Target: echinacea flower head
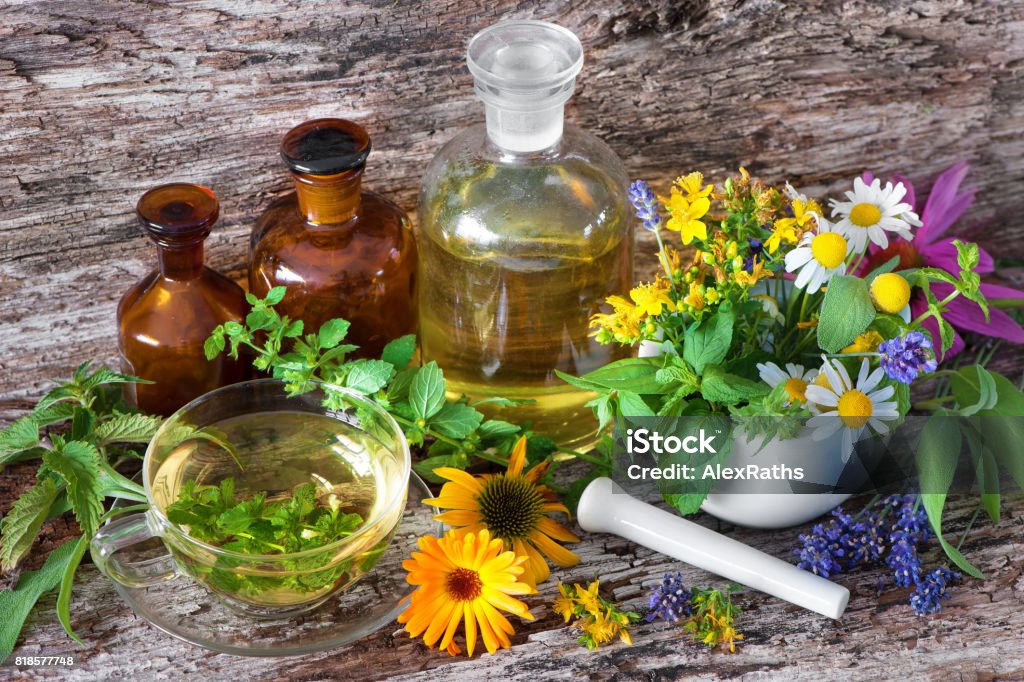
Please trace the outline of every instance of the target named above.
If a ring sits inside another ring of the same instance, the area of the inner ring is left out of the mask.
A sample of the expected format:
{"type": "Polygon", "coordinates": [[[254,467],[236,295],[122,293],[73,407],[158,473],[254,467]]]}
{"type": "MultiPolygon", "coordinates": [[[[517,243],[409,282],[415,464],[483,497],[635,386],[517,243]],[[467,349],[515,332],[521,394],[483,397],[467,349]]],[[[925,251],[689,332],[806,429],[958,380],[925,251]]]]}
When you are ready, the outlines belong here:
{"type": "Polygon", "coordinates": [[[655,283],[641,284],[630,291],[630,297],[638,308],[645,314],[655,316],[660,315],[663,310],[675,311],[675,304],[669,296],[669,286],[667,281],[661,280],[655,283]]]}
{"type": "Polygon", "coordinates": [[[473,532],[451,530],[441,539],[428,535],[419,539],[419,550],[402,563],[407,572],[407,583],[418,587],[410,597],[408,607],[398,618],[412,638],[421,637],[430,649],[440,640],[438,646],[455,656],[460,650],[453,640],[456,632],[463,621],[468,655],[473,656],[479,634],[488,652],[492,654],[498,649],[511,647],[509,635],[514,634],[514,629],[501,610],[528,620],[534,619],[526,604],[514,597],[534,592],[533,588],[520,580],[527,558],[503,549],[502,540],[492,537],[486,529],[473,532]]]}
{"type": "Polygon", "coordinates": [[[557,542],[579,542],[579,537],[549,517],[549,513],[560,511],[568,515],[568,509],[558,501],[554,492],[539,482],[549,465],[543,462],[524,472],[527,442],[524,435],[514,446],[507,469],[504,473],[475,476],[453,467],[442,467],[434,470],[435,475],[447,480],[438,497],[424,500],[425,504],[449,510],[434,517],[447,525],[473,532],[486,529],[517,555],[527,558],[522,580],[533,587],[548,578],[550,570],[545,556],[563,568],[579,563],[579,557],[562,546],[557,542]]]}
{"type": "Polygon", "coordinates": [[[883,188],[876,177],[868,185],[861,176],[854,179],[854,190],[846,192],[848,201],[842,202],[832,200],[832,217],[842,217],[836,226],[851,242],[856,253],[864,253],[869,241],[884,249],[889,243],[887,232],[896,233],[908,241],[914,238],[910,228],[920,226],[921,222],[910,203],[902,202],[908,190],[901,181],[894,186],[890,181],[883,188]]]}
{"type": "Polygon", "coordinates": [[[710,201],[706,196],[690,199],[676,186],[672,186],[669,198],[659,197],[669,212],[670,217],[665,226],[669,230],[679,232],[683,243],[688,244],[695,239],[706,240],[708,235],[706,224],[700,220],[707,214],[710,207],[710,201]]]}
{"type": "Polygon", "coordinates": [[[786,272],[799,272],[794,283],[796,287],[814,292],[835,275],[840,274],[845,270],[846,257],[850,252],[851,245],[845,237],[826,221],[822,219],[817,221],[817,231],[804,234],[798,246],[787,253],[785,257],[786,272]]]}
{"type": "Polygon", "coordinates": [[[784,389],[787,395],[787,404],[805,403],[807,399],[805,394],[808,386],[817,376],[817,370],[811,369],[805,371],[804,366],[791,363],[787,363],[785,371],[772,361],[767,363],[758,363],[756,367],[762,380],[773,388],[780,384],[784,384],[784,389]]]}
{"type": "Polygon", "coordinates": [[[890,379],[906,384],[912,383],[919,375],[934,372],[937,368],[937,362],[932,347],[932,342],[921,332],[915,331],[902,336],[885,341],[878,346],[881,368],[890,379]]]}
{"type": "Polygon", "coordinates": [[[636,211],[636,215],[642,222],[643,228],[649,231],[657,231],[661,224],[661,218],[659,212],[656,198],[647,182],[643,180],[635,180],[629,188],[629,198],[636,211]]]}
{"type": "Polygon", "coordinates": [[[808,422],[808,427],[813,428],[812,440],[824,440],[843,428],[842,449],[842,459],[847,462],[852,452],[853,444],[859,439],[865,427],[870,426],[875,432],[884,434],[890,430],[885,422],[899,417],[897,402],[889,400],[896,392],[892,386],[878,387],[885,375],[881,367],[870,373],[868,357],[863,360],[855,383],[839,359],[831,360],[823,356],[824,363],[820,372],[826,376],[827,387],[813,383],[806,388],[806,396],[809,408],[814,415],[808,422]]]}
{"type": "Polygon", "coordinates": [[[875,307],[882,312],[890,314],[897,314],[910,303],[911,289],[908,281],[900,274],[892,272],[879,275],[870,283],[870,294],[875,307]]]}

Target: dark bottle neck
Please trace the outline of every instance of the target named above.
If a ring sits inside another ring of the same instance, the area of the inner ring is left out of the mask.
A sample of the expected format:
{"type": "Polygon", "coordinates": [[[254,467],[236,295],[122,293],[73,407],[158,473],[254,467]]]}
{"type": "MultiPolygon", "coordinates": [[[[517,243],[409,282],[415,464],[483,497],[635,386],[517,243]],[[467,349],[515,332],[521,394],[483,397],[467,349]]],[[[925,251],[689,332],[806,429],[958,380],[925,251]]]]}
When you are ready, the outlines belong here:
{"type": "Polygon", "coordinates": [[[293,172],[295,182],[299,211],[311,226],[326,226],[344,223],[356,216],[360,205],[361,180],[363,168],[359,168],[333,175],[317,175],[293,172]]]}
{"type": "Polygon", "coordinates": [[[203,241],[187,246],[169,246],[158,244],[158,256],[161,275],[168,279],[177,280],[186,280],[198,278],[203,271],[204,263],[204,254],[203,241]]]}

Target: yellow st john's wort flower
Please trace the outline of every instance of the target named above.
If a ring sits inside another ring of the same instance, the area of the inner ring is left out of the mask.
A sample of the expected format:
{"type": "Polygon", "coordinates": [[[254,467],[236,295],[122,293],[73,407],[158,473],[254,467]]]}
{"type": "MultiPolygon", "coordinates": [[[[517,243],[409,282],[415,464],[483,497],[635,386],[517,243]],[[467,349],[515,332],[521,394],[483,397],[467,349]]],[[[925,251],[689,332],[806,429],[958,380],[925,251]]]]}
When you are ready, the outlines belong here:
{"type": "Polygon", "coordinates": [[[710,200],[706,197],[697,197],[690,201],[677,187],[673,185],[670,197],[658,197],[668,210],[671,216],[666,224],[666,228],[670,230],[680,232],[682,242],[687,245],[696,238],[702,240],[707,240],[707,227],[700,219],[704,217],[710,208],[710,200]]]}
{"type": "Polygon", "coordinates": [[[695,282],[691,282],[689,286],[689,291],[687,296],[682,300],[685,304],[695,310],[702,310],[705,306],[705,301],[699,285],[695,282]]]}
{"type": "Polygon", "coordinates": [[[437,521],[472,532],[486,529],[517,555],[527,557],[523,579],[531,587],[547,579],[551,573],[545,556],[564,568],[577,564],[580,558],[556,542],[579,542],[577,536],[547,515],[552,512],[560,511],[568,515],[568,509],[558,501],[554,492],[538,482],[548,468],[549,462],[542,462],[524,473],[527,443],[525,435],[514,446],[506,472],[474,476],[459,469],[444,467],[433,470],[436,475],[449,481],[443,486],[439,497],[425,500],[425,504],[449,510],[434,517],[437,521]]]}
{"type": "Polygon", "coordinates": [[[605,301],[614,308],[612,313],[596,313],[590,317],[590,326],[593,330],[589,335],[597,337],[600,342],[607,342],[609,338],[622,343],[630,343],[639,337],[641,332],[640,325],[644,317],[644,311],[636,306],[630,301],[620,296],[610,296],[605,301]]]}
{"type": "Polygon", "coordinates": [[[803,232],[814,226],[812,222],[820,212],[820,208],[815,202],[798,199],[793,199],[791,205],[793,213],[792,217],[781,218],[775,221],[773,234],[766,240],[765,244],[770,253],[774,254],[778,249],[782,241],[789,243],[796,243],[799,239],[803,232]]]}
{"type": "Polygon", "coordinates": [[[640,285],[630,291],[630,297],[639,309],[647,315],[656,316],[662,313],[663,307],[670,311],[675,311],[675,304],[669,296],[668,282],[662,281],[640,285]]]}
{"type": "Polygon", "coordinates": [[[692,172],[685,177],[681,176],[676,179],[675,184],[685,195],[688,200],[692,202],[702,198],[708,197],[712,192],[714,188],[711,184],[702,187],[703,183],[703,174],[699,172],[692,172]]]}
{"type": "Polygon", "coordinates": [[[633,644],[628,627],[641,618],[635,612],[622,610],[615,603],[599,596],[599,581],[595,580],[586,587],[576,583],[571,587],[558,583],[560,596],[555,599],[552,608],[556,614],[561,615],[566,623],[573,621],[572,625],[584,633],[579,639],[580,643],[592,650],[617,638],[627,644],[633,644]]]}
{"type": "Polygon", "coordinates": [[[854,342],[841,350],[840,354],[861,353],[873,353],[884,340],[882,336],[876,331],[872,330],[868,330],[855,338],[854,342]]]}
{"type": "Polygon", "coordinates": [[[772,272],[764,269],[763,264],[760,260],[755,259],[750,273],[745,270],[740,270],[735,272],[733,277],[736,282],[742,286],[747,287],[751,287],[763,278],[772,277],[772,272]]]}
{"type": "Polygon", "coordinates": [[[511,647],[510,636],[515,630],[499,609],[527,620],[534,620],[526,604],[512,596],[533,593],[532,587],[520,581],[527,559],[509,551],[503,551],[503,543],[485,530],[469,533],[453,530],[441,538],[426,536],[419,539],[419,552],[412,552],[412,558],[403,562],[403,567],[408,571],[407,582],[418,587],[409,598],[409,605],[397,619],[414,639],[421,636],[430,649],[441,639],[438,646],[454,656],[462,651],[454,641],[455,633],[463,619],[468,655],[472,656],[476,646],[478,631],[488,652],[492,654],[498,649],[511,647]]]}

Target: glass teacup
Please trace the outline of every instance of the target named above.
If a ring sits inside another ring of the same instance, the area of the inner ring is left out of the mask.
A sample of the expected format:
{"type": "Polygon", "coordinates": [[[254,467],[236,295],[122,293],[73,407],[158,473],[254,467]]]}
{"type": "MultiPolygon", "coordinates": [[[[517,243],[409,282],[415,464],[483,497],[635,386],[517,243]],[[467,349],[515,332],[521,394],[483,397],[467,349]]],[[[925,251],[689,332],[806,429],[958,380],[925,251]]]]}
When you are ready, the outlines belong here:
{"type": "Polygon", "coordinates": [[[100,529],[91,542],[92,555],[98,568],[113,579],[130,587],[144,587],[186,575],[202,584],[229,605],[247,614],[265,617],[285,617],[313,609],[363,576],[386,549],[404,512],[410,472],[410,452],[402,430],[388,413],[360,394],[340,388],[321,385],[299,396],[288,396],[283,381],[267,379],[231,385],[201,396],[170,417],[159,429],[146,451],[142,474],[150,510],[120,518],[100,529]],[[121,558],[118,551],[156,537],[163,541],[160,554],[141,561],[121,558]],[[329,394],[339,409],[326,409],[322,403],[329,394]],[[316,516],[301,516],[299,512],[318,507],[316,516]]]}

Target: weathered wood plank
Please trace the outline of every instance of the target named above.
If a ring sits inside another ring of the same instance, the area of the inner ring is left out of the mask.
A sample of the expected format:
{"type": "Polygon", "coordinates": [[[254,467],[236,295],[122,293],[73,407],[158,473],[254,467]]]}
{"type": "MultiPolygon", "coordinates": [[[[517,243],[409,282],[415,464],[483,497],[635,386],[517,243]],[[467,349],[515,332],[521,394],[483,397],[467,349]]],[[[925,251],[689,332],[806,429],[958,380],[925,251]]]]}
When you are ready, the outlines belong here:
{"type": "Polygon", "coordinates": [[[6,305],[0,315],[0,395],[10,399],[39,393],[41,382],[92,356],[113,362],[114,311],[119,295],[153,263],[153,250],[134,225],[133,204],[146,187],[173,179],[206,183],[222,198],[224,220],[209,245],[209,261],[237,276],[244,268],[246,236],[256,214],[289,183],[275,155],[280,135],[299,120],[326,115],[346,115],[364,122],[375,138],[366,182],[412,209],[422,168],[439,146],[459,129],[482,118],[463,61],[465,43],[474,32],[502,17],[550,18],[576,31],[586,45],[586,66],[570,116],[611,143],[635,174],[659,180],[694,167],[718,176],[742,163],[770,180],[790,179],[814,192],[837,188],[865,167],[924,179],[958,158],[972,158],[980,197],[965,232],[998,247],[1000,254],[1022,256],[1024,197],[1013,189],[1024,177],[1024,13],[1013,0],[985,3],[927,0],[886,3],[693,0],[636,5],[624,2],[446,3],[294,1],[143,4],[75,1],[7,4],[0,26],[0,292],[6,305]]]}
{"type": "MultiPolygon", "coordinates": [[[[300,120],[330,114],[363,121],[375,136],[367,183],[412,210],[421,171],[442,142],[481,117],[463,61],[465,42],[474,32],[502,17],[553,19],[579,33],[588,59],[569,116],[609,141],[635,175],[662,182],[693,167],[719,177],[741,163],[768,180],[790,179],[813,194],[834,192],[865,168],[925,179],[960,157],[972,159],[979,200],[960,233],[977,238],[1002,257],[1024,257],[1024,133],[1024,9],[1011,0],[784,3],[775,0],[623,2],[447,3],[287,1],[140,3],[71,1],[4,4],[0,15],[0,420],[16,417],[46,385],[87,357],[114,363],[114,312],[118,296],[151,265],[154,253],[134,225],[133,205],[143,190],[162,181],[187,180],[209,184],[223,200],[222,225],[209,241],[210,264],[241,277],[249,229],[260,209],[289,185],[275,155],[280,135],[300,120]]],[[[75,652],[83,663],[71,671],[32,671],[32,677],[95,678],[377,679],[400,674],[415,679],[537,678],[652,679],[782,676],[790,679],[932,677],[1024,679],[1023,500],[1014,500],[1001,526],[976,528],[964,548],[990,578],[962,586],[941,615],[915,618],[899,592],[874,595],[881,569],[842,578],[855,592],[848,614],[837,624],[752,593],[741,597],[747,641],[733,657],[695,647],[664,625],[641,625],[634,646],[587,653],[547,607],[556,589],[549,583],[536,598],[538,621],[520,627],[514,651],[467,661],[429,652],[391,627],[337,652],[286,660],[243,659],[206,652],[165,637],[135,618],[93,568],[85,568],[76,591],[75,623],[90,644],[79,651],[52,619],[53,597],[35,615],[18,653],[75,652]]],[[[615,538],[593,535],[578,546],[582,568],[555,573],[563,581],[600,577],[627,603],[641,604],[643,590],[665,571],[682,569],[692,583],[714,582],[714,578],[615,538]]],[[[723,527],[724,531],[779,556],[787,556],[797,531],[757,532],[723,527]]],[[[0,476],[0,511],[33,478],[27,467],[0,476]]],[[[75,530],[60,520],[47,525],[37,558],[75,530]]],[[[963,528],[971,512],[969,501],[953,502],[951,533],[963,528]]],[[[1020,373],[1021,353],[1010,348],[997,357],[998,369],[1020,373]]],[[[638,267],[641,277],[654,272],[654,259],[644,254],[638,267]]],[[[1023,283],[1020,270],[999,273],[1023,283]]]]}

